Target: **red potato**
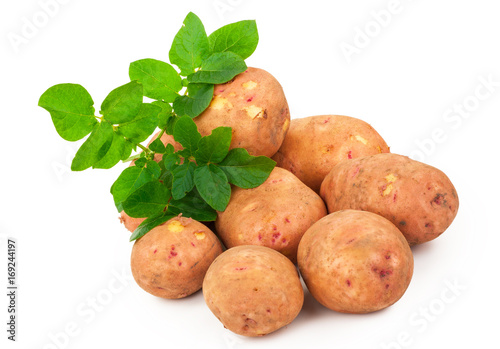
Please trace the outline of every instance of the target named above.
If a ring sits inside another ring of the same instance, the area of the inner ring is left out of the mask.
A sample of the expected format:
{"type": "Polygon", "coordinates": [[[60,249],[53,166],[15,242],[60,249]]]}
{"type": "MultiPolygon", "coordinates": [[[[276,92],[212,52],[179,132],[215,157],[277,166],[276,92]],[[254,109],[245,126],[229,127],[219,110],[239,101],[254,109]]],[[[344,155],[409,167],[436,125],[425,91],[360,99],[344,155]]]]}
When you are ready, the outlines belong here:
{"type": "Polygon", "coordinates": [[[279,150],[273,157],[279,167],[285,168],[295,174],[303,182],[318,194],[322,182],[325,177],[335,165],[344,160],[380,153],[389,153],[389,148],[384,140],[371,125],[357,118],[339,115],[319,115],[295,119],[291,121],[289,130],[279,150]]]}
{"type": "Polygon", "coordinates": [[[249,189],[244,189],[233,187],[230,202],[224,212],[218,212],[216,223],[216,229],[220,238],[228,248],[241,245],[259,245],[269,247],[287,256],[292,262],[296,263],[297,248],[303,234],[312,224],[327,214],[326,206],[320,196],[304,184],[290,172],[284,169],[276,167],[265,182],[257,188],[249,189]]]}
{"type": "Polygon", "coordinates": [[[388,219],[398,227],[411,245],[415,245],[430,241],[438,237],[450,226],[458,211],[459,201],[457,193],[450,179],[441,171],[433,167],[401,155],[393,154],[379,154],[343,162],[334,167],[325,179],[321,187],[321,195],[327,204],[329,212],[333,212],[344,209],[358,209],[376,213],[388,219]]]}
{"type": "Polygon", "coordinates": [[[204,225],[190,218],[176,217],[153,229],[134,243],[131,260],[132,274],[135,280],[140,287],[154,296],[172,299],[185,297],[199,290],[203,283],[203,279],[210,265],[218,255],[222,253],[222,246],[213,232],[204,225]]]}
{"type": "Polygon", "coordinates": [[[203,113],[194,119],[200,133],[204,136],[209,135],[214,128],[221,126],[231,127],[233,132],[231,144],[231,148],[246,148],[250,154],[255,156],[262,155],[270,157],[276,153],[282,143],[290,123],[290,115],[287,102],[282,88],[278,81],[270,74],[264,70],[249,67],[246,71],[236,76],[233,80],[223,84],[215,85],[214,94],[211,104],[203,113]]]}
{"type": "Polygon", "coordinates": [[[269,248],[261,246],[238,246],[225,251],[213,262],[206,274],[203,284],[203,294],[207,305],[215,316],[221,321],[224,327],[235,333],[246,336],[262,336],[275,331],[292,322],[298,315],[302,307],[304,299],[303,289],[295,266],[283,255],[269,248]]]}
{"type": "Polygon", "coordinates": [[[393,304],[401,298],[410,283],[413,272],[413,257],[409,245],[400,231],[388,220],[373,213],[354,210],[342,210],[328,215],[317,222],[305,233],[300,243],[298,253],[298,264],[302,276],[313,297],[326,307],[333,310],[346,313],[367,313],[383,309],[393,304]]]}

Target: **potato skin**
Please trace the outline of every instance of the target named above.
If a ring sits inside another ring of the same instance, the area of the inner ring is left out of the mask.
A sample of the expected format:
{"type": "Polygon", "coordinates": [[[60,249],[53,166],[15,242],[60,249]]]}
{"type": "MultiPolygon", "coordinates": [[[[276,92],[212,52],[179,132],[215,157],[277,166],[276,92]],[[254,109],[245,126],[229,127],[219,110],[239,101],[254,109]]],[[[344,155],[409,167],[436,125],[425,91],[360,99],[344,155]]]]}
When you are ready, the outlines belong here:
{"type": "Polygon", "coordinates": [[[222,246],[213,232],[204,225],[192,219],[180,217],[176,217],[153,229],[134,243],[131,258],[131,267],[133,276],[138,285],[146,291],[153,295],[164,298],[173,299],[185,297],[197,291],[201,288],[206,271],[215,258],[222,252],[222,246]]]}
{"type": "Polygon", "coordinates": [[[449,227],[457,213],[459,202],[455,188],[447,176],[441,171],[433,167],[401,155],[393,154],[378,154],[340,163],[332,169],[325,179],[321,187],[321,195],[327,204],[329,213],[344,209],[358,209],[376,213],[388,219],[398,227],[411,245],[416,245],[435,239],[449,227]]]}
{"type": "Polygon", "coordinates": [[[244,189],[233,187],[230,202],[224,212],[218,212],[216,223],[216,231],[227,248],[242,245],[259,245],[269,247],[283,254],[295,264],[298,245],[303,234],[312,224],[327,214],[326,206],[320,197],[290,172],[284,169],[275,167],[266,181],[257,188],[249,189],[244,189]]]}
{"type": "Polygon", "coordinates": [[[203,113],[194,119],[200,133],[204,136],[209,135],[214,128],[221,126],[228,126],[232,128],[233,134],[230,148],[246,148],[250,154],[255,156],[262,155],[270,157],[275,154],[281,145],[289,126],[290,118],[288,104],[281,86],[273,76],[264,70],[249,67],[246,71],[238,75],[231,81],[224,84],[215,85],[213,98],[211,104],[203,113]]]}
{"type": "Polygon", "coordinates": [[[295,174],[305,184],[318,193],[323,179],[336,164],[343,160],[381,153],[389,153],[389,148],[384,140],[371,125],[359,119],[341,115],[320,115],[296,119],[292,119],[289,130],[279,150],[273,157],[279,167],[285,168],[295,174]]]}
{"type": "Polygon", "coordinates": [[[203,284],[203,293],[206,303],[215,316],[231,331],[244,336],[263,336],[291,323],[299,313],[302,307],[304,299],[303,289],[295,266],[285,257],[279,253],[266,247],[258,246],[238,246],[225,251],[214,261],[207,272],[203,284]]]}
{"type": "Polygon", "coordinates": [[[412,253],[408,244],[401,232],[388,220],[371,212],[352,210],[342,210],[328,215],[317,222],[306,232],[300,243],[298,253],[298,263],[301,274],[309,290],[315,299],[328,308],[339,312],[350,313],[368,313],[388,307],[401,298],[411,281],[414,266],[412,253]]]}

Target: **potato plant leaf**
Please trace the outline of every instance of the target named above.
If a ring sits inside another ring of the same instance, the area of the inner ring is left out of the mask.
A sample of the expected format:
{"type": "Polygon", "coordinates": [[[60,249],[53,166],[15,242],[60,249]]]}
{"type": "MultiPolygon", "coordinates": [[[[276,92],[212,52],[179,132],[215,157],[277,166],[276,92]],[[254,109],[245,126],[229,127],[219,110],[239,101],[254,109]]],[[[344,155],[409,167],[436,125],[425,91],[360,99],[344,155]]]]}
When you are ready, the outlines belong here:
{"type": "Polygon", "coordinates": [[[256,49],[259,39],[256,22],[253,20],[245,20],[226,25],[213,32],[209,37],[209,44],[211,53],[220,52],[234,52],[244,59],[248,58],[256,49]]]}
{"type": "Polygon", "coordinates": [[[173,102],[182,88],[182,79],[174,68],[168,63],[153,59],[143,59],[131,63],[129,69],[129,75],[131,80],[137,80],[143,85],[144,89],[143,94],[150,98],[167,102],[173,102]]]}
{"type": "Polygon", "coordinates": [[[107,155],[113,142],[114,136],[112,125],[104,121],[95,125],[91,134],[78,150],[72,162],[71,167],[72,171],[82,171],[93,166],[93,165],[97,163],[107,155]]]}
{"type": "Polygon", "coordinates": [[[186,150],[192,154],[198,149],[198,143],[202,137],[198,131],[195,122],[188,116],[183,116],[178,119],[175,125],[173,132],[174,140],[180,143],[184,148],[186,150]]]}
{"type": "Polygon", "coordinates": [[[190,83],[198,83],[219,84],[224,83],[230,80],[247,69],[247,66],[242,58],[238,54],[229,51],[225,52],[218,52],[213,54],[202,62],[200,70],[188,76],[187,78],[190,83]]]}
{"type": "Polygon", "coordinates": [[[178,32],[173,41],[172,46],[169,52],[169,58],[171,63],[177,65],[181,71],[181,75],[186,76],[195,72],[196,69],[200,67],[202,62],[209,54],[209,44],[207,35],[203,24],[199,18],[194,13],[190,12],[186,17],[181,28],[178,32]]]}
{"type": "Polygon", "coordinates": [[[95,116],[95,110],[92,98],[85,88],[77,84],[59,84],[51,87],[44,92],[39,100],[38,105],[49,112],[56,130],[61,137],[68,141],[76,141],[83,138],[91,132],[97,123],[95,116]]]}
{"type": "Polygon", "coordinates": [[[141,109],[143,98],[143,87],[138,81],[132,81],[117,88],[110,92],[101,105],[101,109],[100,113],[104,116],[104,119],[114,124],[128,122],[134,119],[141,109]]]}
{"type": "Polygon", "coordinates": [[[219,167],[226,175],[230,183],[231,183],[241,188],[247,189],[256,187],[262,184],[269,176],[277,163],[271,159],[264,156],[260,156],[256,157],[249,155],[247,150],[242,148],[236,148],[231,150],[223,161],[219,163],[219,167]]]}
{"type": "Polygon", "coordinates": [[[128,122],[122,123],[117,128],[118,132],[127,138],[135,142],[139,143],[145,140],[153,133],[156,128],[158,124],[158,120],[161,108],[155,105],[148,103],[142,103],[141,107],[138,113],[134,119],[128,122]]]}
{"type": "Polygon", "coordinates": [[[168,188],[158,181],[152,181],[146,183],[129,195],[123,203],[123,209],[130,217],[139,218],[149,217],[163,211],[168,203],[170,199],[171,194],[168,188]]]}
{"type": "Polygon", "coordinates": [[[192,118],[194,118],[202,113],[210,104],[213,98],[214,86],[213,84],[202,84],[190,83],[187,87],[188,95],[182,96],[178,96],[173,104],[173,108],[175,112],[178,116],[184,116],[186,115],[192,118]]]}
{"type": "Polygon", "coordinates": [[[228,153],[232,137],[232,129],[229,127],[219,127],[214,129],[210,135],[202,137],[198,144],[198,149],[195,153],[194,156],[198,164],[218,163],[222,161],[228,153]]]}
{"type": "Polygon", "coordinates": [[[224,211],[229,201],[231,194],[231,189],[226,176],[222,170],[215,165],[211,164],[197,167],[194,174],[194,179],[196,187],[202,198],[214,209],[218,211],[224,211]]]}

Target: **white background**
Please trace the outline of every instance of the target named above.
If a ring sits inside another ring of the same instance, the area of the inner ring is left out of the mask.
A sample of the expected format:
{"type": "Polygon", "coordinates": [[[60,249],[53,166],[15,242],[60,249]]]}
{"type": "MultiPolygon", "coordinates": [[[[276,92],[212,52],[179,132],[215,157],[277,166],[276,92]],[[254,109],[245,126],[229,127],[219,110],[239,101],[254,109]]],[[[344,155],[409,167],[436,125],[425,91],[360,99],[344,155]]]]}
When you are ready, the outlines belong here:
{"type": "Polygon", "coordinates": [[[496,2],[484,0],[400,1],[294,1],[207,0],[203,1],[58,0],[57,7],[42,6],[50,0],[3,1],[0,7],[1,41],[0,88],[1,114],[0,229],[1,239],[0,346],[11,348],[229,348],[303,348],[307,347],[328,348],[428,348],[459,347],[492,348],[498,344],[498,244],[498,170],[500,91],[500,24],[496,2]],[[451,227],[439,239],[413,249],[416,269],[410,287],[401,300],[389,309],[366,315],[344,315],[325,309],[307,294],[303,310],[292,324],[269,336],[258,338],[239,337],[224,329],[204,304],[201,291],[185,300],[162,300],[145,293],[130,279],[129,260],[131,246],[127,231],[119,224],[109,188],[126,164],[111,170],[89,170],[75,174],[67,169],[80,143],[65,142],[57,134],[46,111],[36,106],[40,95],[51,85],[67,82],[80,83],[92,94],[97,109],[108,92],[128,81],[128,63],[141,58],[167,59],[171,41],[189,10],[202,18],[208,33],[225,24],[244,19],[256,19],[261,39],[256,52],[247,61],[248,65],[266,69],[280,81],[287,96],[293,118],[322,114],[342,114],[361,118],[374,126],[396,153],[411,155],[446,172],[460,195],[460,212],[451,227]],[[16,237],[18,248],[18,343],[7,342],[6,237],[16,237]],[[465,119],[448,111],[459,105],[470,110],[465,119]],[[345,54],[341,49],[350,45],[357,53],[345,54]],[[489,91],[484,81],[491,80],[489,91]]]}

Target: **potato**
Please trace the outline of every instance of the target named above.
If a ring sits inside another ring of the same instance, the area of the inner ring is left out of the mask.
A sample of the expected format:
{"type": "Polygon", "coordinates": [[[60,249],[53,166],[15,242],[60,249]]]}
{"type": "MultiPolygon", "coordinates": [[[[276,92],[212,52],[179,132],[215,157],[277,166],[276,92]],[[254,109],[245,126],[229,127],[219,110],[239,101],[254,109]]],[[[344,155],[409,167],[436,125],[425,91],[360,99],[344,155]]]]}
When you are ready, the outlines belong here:
{"type": "Polygon", "coordinates": [[[212,264],[206,274],[203,284],[203,294],[208,307],[227,329],[244,336],[263,336],[291,323],[299,313],[302,307],[304,299],[303,289],[295,266],[285,257],[279,253],[266,247],[258,246],[238,246],[225,251],[212,264]]]}
{"type": "Polygon", "coordinates": [[[351,159],[363,156],[389,152],[389,148],[384,140],[369,124],[361,120],[351,117],[339,115],[321,115],[295,119],[291,121],[289,130],[280,148],[272,158],[277,162],[277,166],[282,167],[292,172],[304,183],[318,193],[323,179],[336,164],[345,159],[351,159]]]}
{"type": "Polygon", "coordinates": [[[176,217],[153,229],[135,242],[132,250],[131,265],[133,277],[139,286],[151,294],[159,297],[173,299],[185,297],[197,291],[201,288],[206,271],[215,258],[222,252],[222,246],[213,232],[204,225],[192,219],[180,217],[176,217]]]}
{"type": "Polygon", "coordinates": [[[443,233],[451,224],[457,213],[459,202],[455,188],[447,176],[438,169],[420,162],[412,160],[405,156],[394,154],[378,154],[339,163],[326,177],[321,187],[321,195],[327,204],[329,212],[345,209],[358,209],[376,213],[388,219],[398,227],[411,245],[420,244],[434,239],[443,233]]]}
{"type": "Polygon", "coordinates": [[[231,81],[224,84],[215,85],[214,94],[211,104],[203,113],[194,119],[200,133],[204,136],[209,135],[214,128],[221,126],[228,126],[232,128],[233,134],[230,148],[246,148],[251,155],[257,156],[262,155],[270,157],[276,153],[282,143],[289,126],[290,115],[287,102],[282,88],[278,81],[270,74],[262,69],[254,68],[249,68],[244,72],[238,75],[231,81]]]}
{"type": "Polygon", "coordinates": [[[298,265],[302,276],[312,296],[327,308],[344,313],[368,313],[388,307],[400,299],[406,290],[411,280],[413,271],[413,257],[409,245],[400,231],[388,220],[373,213],[354,210],[342,210],[326,216],[309,228],[301,240],[298,251],[298,265]]]}
{"type": "Polygon", "coordinates": [[[321,198],[290,172],[284,169],[275,167],[268,178],[261,186],[251,189],[244,189],[233,187],[230,202],[224,212],[218,212],[216,223],[216,231],[227,248],[241,245],[260,245],[272,248],[282,253],[295,263],[298,244],[305,231],[315,222],[327,214],[326,207],[321,198]]]}

